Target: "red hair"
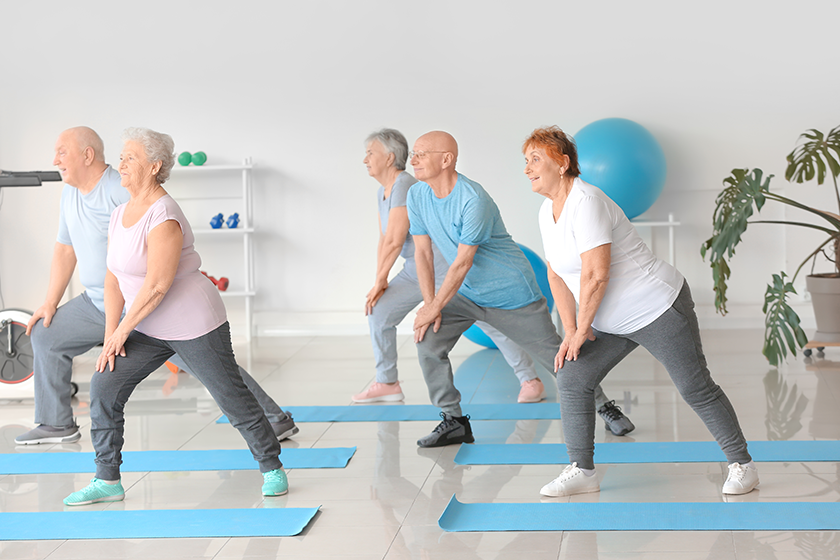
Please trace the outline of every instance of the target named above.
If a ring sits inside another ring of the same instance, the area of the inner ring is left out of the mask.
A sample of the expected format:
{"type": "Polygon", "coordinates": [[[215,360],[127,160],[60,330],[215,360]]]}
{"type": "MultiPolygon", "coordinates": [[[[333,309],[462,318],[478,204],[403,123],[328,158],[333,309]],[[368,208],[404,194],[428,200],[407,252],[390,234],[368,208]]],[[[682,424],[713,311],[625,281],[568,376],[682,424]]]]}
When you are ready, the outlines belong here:
{"type": "Polygon", "coordinates": [[[522,150],[523,155],[529,147],[535,147],[544,150],[549,158],[562,167],[566,164],[563,156],[569,157],[569,165],[564,174],[575,178],[580,175],[576,146],[572,137],[566,134],[563,130],[556,126],[536,128],[523,144],[522,150]]]}

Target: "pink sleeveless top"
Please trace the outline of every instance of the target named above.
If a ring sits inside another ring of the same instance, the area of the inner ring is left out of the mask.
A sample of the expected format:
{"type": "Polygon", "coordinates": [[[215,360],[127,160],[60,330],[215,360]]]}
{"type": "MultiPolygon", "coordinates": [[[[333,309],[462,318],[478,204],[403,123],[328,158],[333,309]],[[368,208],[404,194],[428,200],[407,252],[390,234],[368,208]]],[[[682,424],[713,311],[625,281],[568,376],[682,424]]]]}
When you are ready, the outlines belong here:
{"type": "Polygon", "coordinates": [[[152,229],[168,220],[174,220],[180,225],[183,235],[183,243],[179,262],[174,281],[158,307],[136,326],[137,331],[152,337],[165,340],[191,340],[211,332],[226,321],[226,310],[217,289],[213,283],[198,271],[202,261],[194,248],[194,237],[190,225],[178,205],[168,194],[155,201],[137,223],[127,229],[122,224],[126,204],[118,206],[110,218],[107,267],[116,277],[125,300],[125,309],[129,310],[144,282],[147,270],[147,235],[152,229]]]}

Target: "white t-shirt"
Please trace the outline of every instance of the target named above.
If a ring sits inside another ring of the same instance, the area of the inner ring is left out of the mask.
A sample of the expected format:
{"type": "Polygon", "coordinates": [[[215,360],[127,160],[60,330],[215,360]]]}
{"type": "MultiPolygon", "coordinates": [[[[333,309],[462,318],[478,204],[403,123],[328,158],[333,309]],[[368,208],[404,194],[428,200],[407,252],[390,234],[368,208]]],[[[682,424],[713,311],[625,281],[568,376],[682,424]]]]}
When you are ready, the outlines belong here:
{"type": "Polygon", "coordinates": [[[620,208],[600,189],[576,178],[557,222],[553,219],[552,200],[546,199],[539,212],[539,222],[546,257],[555,273],[561,277],[579,303],[580,298],[581,254],[604,244],[611,244],[610,276],[606,292],[593,321],[593,329],[612,334],[629,334],[649,325],[671,307],[683,285],[684,278],[678,270],[654,256],[620,208]]]}

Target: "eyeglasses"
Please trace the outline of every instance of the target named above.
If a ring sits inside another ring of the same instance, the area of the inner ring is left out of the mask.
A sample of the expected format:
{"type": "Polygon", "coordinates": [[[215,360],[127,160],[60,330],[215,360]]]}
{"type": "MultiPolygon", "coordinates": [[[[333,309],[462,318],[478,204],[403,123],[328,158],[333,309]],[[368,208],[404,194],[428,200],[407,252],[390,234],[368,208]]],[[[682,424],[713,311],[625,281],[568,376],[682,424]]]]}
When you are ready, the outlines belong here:
{"type": "Polygon", "coordinates": [[[420,159],[425,158],[428,154],[433,153],[448,153],[448,151],[436,151],[428,150],[426,151],[412,151],[408,153],[409,159],[413,159],[415,156],[420,159]]]}

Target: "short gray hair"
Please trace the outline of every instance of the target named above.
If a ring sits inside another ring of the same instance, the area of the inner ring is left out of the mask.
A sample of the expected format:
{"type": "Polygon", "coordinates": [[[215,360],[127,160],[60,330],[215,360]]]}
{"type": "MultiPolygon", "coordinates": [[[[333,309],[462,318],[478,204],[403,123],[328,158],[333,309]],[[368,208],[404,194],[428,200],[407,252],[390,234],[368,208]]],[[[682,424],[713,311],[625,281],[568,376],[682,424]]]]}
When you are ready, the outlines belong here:
{"type": "Polygon", "coordinates": [[[124,142],[131,141],[137,142],[143,146],[146,157],[150,163],[161,162],[161,166],[156,178],[158,183],[162,185],[169,177],[175,162],[174,143],[172,137],[167,134],[154,131],[147,128],[132,127],[126,129],[123,133],[122,138],[124,142]]]}
{"type": "Polygon", "coordinates": [[[377,141],[385,148],[386,152],[395,155],[395,160],[393,166],[400,170],[405,170],[408,157],[408,144],[403,134],[394,129],[384,128],[369,135],[366,140],[366,145],[373,141],[377,141]]]}

